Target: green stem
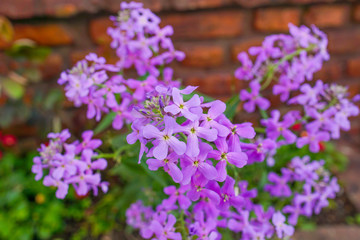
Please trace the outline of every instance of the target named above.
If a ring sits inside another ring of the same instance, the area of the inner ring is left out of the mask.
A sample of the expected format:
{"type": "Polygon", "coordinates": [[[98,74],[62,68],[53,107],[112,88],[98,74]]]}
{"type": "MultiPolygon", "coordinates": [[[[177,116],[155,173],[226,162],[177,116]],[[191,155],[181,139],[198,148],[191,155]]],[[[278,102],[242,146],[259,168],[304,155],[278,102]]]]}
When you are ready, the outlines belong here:
{"type": "Polygon", "coordinates": [[[268,71],[264,76],[264,78],[259,82],[261,82],[265,79],[264,83],[261,88],[261,90],[263,90],[267,88],[269,86],[273,79],[274,75],[274,73],[276,73],[277,68],[283,63],[287,61],[291,60],[295,57],[301,54],[301,52],[306,51],[311,51],[313,50],[315,46],[313,45],[311,45],[307,48],[302,48],[290,54],[285,56],[281,59],[275,64],[270,64],[268,67],[268,71]]]}
{"type": "Polygon", "coordinates": [[[265,110],[261,109],[259,109],[259,111],[261,115],[262,118],[264,119],[268,119],[269,118],[267,112],[265,110]]]}
{"type": "Polygon", "coordinates": [[[180,132],[178,134],[182,137],[185,142],[187,141],[187,137],[184,133],[180,132]]]}
{"type": "Polygon", "coordinates": [[[265,133],[266,131],[266,129],[264,128],[256,127],[254,128],[255,132],[260,133],[265,133]]]}
{"type": "Polygon", "coordinates": [[[182,239],[186,239],[187,237],[187,232],[185,226],[184,215],[184,211],[182,210],[180,214],[180,218],[179,220],[180,226],[180,230],[182,237],[182,239]]]}
{"type": "Polygon", "coordinates": [[[105,158],[115,158],[115,153],[101,153],[95,156],[93,156],[94,159],[105,158]]]}

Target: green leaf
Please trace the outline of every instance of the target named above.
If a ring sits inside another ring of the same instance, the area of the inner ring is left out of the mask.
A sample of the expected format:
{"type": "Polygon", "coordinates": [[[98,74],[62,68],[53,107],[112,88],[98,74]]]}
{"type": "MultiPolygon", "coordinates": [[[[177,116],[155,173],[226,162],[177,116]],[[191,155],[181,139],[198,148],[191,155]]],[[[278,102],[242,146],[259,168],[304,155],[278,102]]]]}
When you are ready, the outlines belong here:
{"type": "Polygon", "coordinates": [[[28,79],[32,82],[38,82],[40,81],[42,76],[40,71],[38,69],[34,68],[28,68],[24,70],[23,75],[24,77],[28,79]]]}
{"type": "Polygon", "coordinates": [[[14,31],[11,22],[6,18],[2,16],[0,16],[0,39],[4,40],[5,42],[9,42],[13,39],[14,33],[14,31]]]}
{"type": "Polygon", "coordinates": [[[111,125],[116,115],[116,113],[115,112],[111,112],[105,116],[94,130],[94,134],[97,134],[103,131],[104,130],[111,125]]]}
{"type": "Polygon", "coordinates": [[[237,108],[240,101],[239,97],[237,94],[232,97],[226,102],[226,109],[224,113],[227,118],[232,119],[235,117],[237,108]]]}
{"type": "Polygon", "coordinates": [[[16,82],[11,80],[12,79],[6,79],[2,82],[3,86],[3,87],[7,95],[11,98],[16,99],[20,99],[24,94],[25,90],[24,86],[16,82]]]}
{"type": "Polygon", "coordinates": [[[195,91],[192,93],[187,95],[183,95],[183,97],[184,101],[188,101],[189,100],[196,94],[197,94],[202,97],[204,98],[204,102],[206,102],[204,103],[214,101],[215,99],[205,94],[201,93],[197,91],[195,91]]]}
{"type": "Polygon", "coordinates": [[[27,39],[21,39],[16,41],[15,41],[11,48],[7,50],[6,51],[5,53],[9,56],[13,58],[31,60],[29,61],[41,62],[45,60],[47,56],[51,53],[51,49],[47,47],[43,47],[37,46],[35,42],[31,40],[27,39]]]}
{"type": "Polygon", "coordinates": [[[45,109],[49,110],[53,108],[55,105],[57,103],[63,100],[63,94],[61,90],[59,89],[52,89],[48,95],[47,95],[43,104],[44,104],[45,109]]]}

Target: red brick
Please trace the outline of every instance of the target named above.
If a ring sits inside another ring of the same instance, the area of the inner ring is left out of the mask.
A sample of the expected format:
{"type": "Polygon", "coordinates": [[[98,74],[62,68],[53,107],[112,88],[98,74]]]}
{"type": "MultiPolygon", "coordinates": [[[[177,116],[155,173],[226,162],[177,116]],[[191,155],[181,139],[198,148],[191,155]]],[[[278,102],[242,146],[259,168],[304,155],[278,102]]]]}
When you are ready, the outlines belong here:
{"type": "Polygon", "coordinates": [[[56,78],[60,76],[60,72],[62,71],[63,64],[63,60],[61,56],[58,54],[52,54],[47,57],[47,59],[39,66],[39,70],[41,71],[43,80],[44,79],[47,79],[56,78]]]}
{"type": "Polygon", "coordinates": [[[249,48],[253,46],[261,46],[264,39],[263,37],[252,37],[250,38],[244,39],[232,45],[231,49],[231,53],[232,59],[233,61],[238,62],[238,61],[237,57],[240,52],[248,51],[249,48]]]}
{"type": "Polygon", "coordinates": [[[235,2],[244,7],[257,7],[265,5],[275,4],[278,3],[283,3],[287,1],[285,0],[235,0],[235,2]]]}
{"type": "Polygon", "coordinates": [[[305,23],[308,25],[314,24],[319,27],[336,27],[341,26],[345,24],[348,18],[349,14],[349,10],[348,5],[317,5],[309,8],[307,12],[305,13],[304,18],[305,23]]]}
{"type": "MultiPolygon", "coordinates": [[[[169,0],[165,1],[159,0],[147,0],[143,1],[139,0],[136,0],[136,2],[142,2],[145,8],[148,8],[155,12],[158,12],[162,10],[167,9],[169,8],[170,2],[169,0]]],[[[96,0],[98,1],[96,4],[98,9],[100,7],[111,12],[116,13],[120,10],[120,3],[123,1],[117,0],[96,0]]],[[[131,1],[126,1],[129,2],[131,1]]]]}
{"type": "Polygon", "coordinates": [[[190,85],[199,86],[199,91],[214,97],[229,97],[232,95],[233,91],[238,92],[239,87],[241,83],[240,81],[236,79],[232,76],[231,72],[215,73],[204,73],[206,72],[196,75],[193,74],[189,77],[185,77],[185,85],[190,85]]]}
{"type": "Polygon", "coordinates": [[[0,74],[6,74],[8,71],[7,61],[7,57],[4,55],[6,54],[0,53],[0,74]]]}
{"type": "Polygon", "coordinates": [[[213,45],[215,44],[210,45],[188,44],[183,44],[178,47],[178,48],[186,54],[186,58],[181,62],[182,65],[192,67],[206,68],[211,67],[216,67],[222,65],[224,61],[224,48],[218,45],[213,45]]]}
{"type": "Polygon", "coordinates": [[[104,44],[108,44],[111,42],[111,38],[107,33],[107,31],[108,27],[113,26],[112,21],[107,17],[103,17],[105,18],[99,18],[95,19],[90,22],[90,35],[93,41],[97,44],[103,45],[104,44]]]}
{"type": "Polygon", "coordinates": [[[74,41],[72,37],[61,25],[55,24],[33,25],[25,24],[15,25],[15,35],[14,39],[16,40],[25,38],[30,39],[38,43],[36,44],[49,46],[66,45],[70,44],[74,41]]]}
{"type": "Polygon", "coordinates": [[[109,47],[105,46],[102,46],[95,49],[77,50],[70,53],[70,62],[71,66],[75,65],[76,63],[77,62],[85,58],[86,55],[92,52],[94,52],[99,56],[101,56],[105,58],[108,64],[109,63],[114,64],[119,60],[114,50],[109,47]]]}
{"type": "Polygon", "coordinates": [[[356,57],[356,58],[349,59],[347,62],[347,72],[350,77],[360,77],[360,57],[356,57]]]}
{"type": "Polygon", "coordinates": [[[340,80],[342,76],[344,67],[343,66],[342,62],[336,61],[331,61],[329,62],[325,62],[321,70],[320,71],[315,73],[314,75],[314,79],[320,79],[326,82],[330,82],[338,80],[340,80]]]}
{"type": "Polygon", "coordinates": [[[288,31],[288,23],[292,23],[299,26],[300,20],[300,9],[292,8],[267,8],[265,9],[260,9],[256,10],[255,15],[254,22],[254,26],[256,30],[267,32],[278,31],[288,31]]]}
{"type": "Polygon", "coordinates": [[[180,0],[182,1],[177,0],[173,0],[172,3],[172,7],[176,9],[177,10],[191,10],[201,8],[211,8],[220,7],[226,5],[230,3],[230,0],[180,0]]]}
{"type": "Polygon", "coordinates": [[[35,5],[34,0],[0,0],[0,15],[4,15],[10,18],[16,19],[27,18],[31,17],[35,15],[35,5]]]}
{"type": "Polygon", "coordinates": [[[82,11],[86,11],[90,12],[95,10],[92,4],[88,3],[83,2],[85,1],[79,0],[40,0],[41,2],[41,9],[44,14],[59,17],[68,17],[76,14],[82,11]]]}
{"type": "Polygon", "coordinates": [[[79,61],[85,58],[85,56],[91,52],[90,50],[86,50],[82,51],[81,50],[77,50],[70,53],[70,65],[73,66],[79,61]]]}
{"type": "Polygon", "coordinates": [[[336,0],[289,0],[288,2],[296,4],[307,4],[311,3],[309,4],[314,3],[327,3],[336,2],[336,0]]]}
{"type": "Polygon", "coordinates": [[[353,17],[356,22],[360,22],[360,4],[357,4],[353,9],[353,17]]]}
{"type": "Polygon", "coordinates": [[[328,32],[329,44],[328,46],[330,53],[352,53],[360,50],[359,48],[360,36],[360,29],[355,28],[353,29],[344,29],[328,32]]]}
{"type": "Polygon", "coordinates": [[[201,39],[218,38],[232,37],[240,35],[243,31],[243,14],[241,11],[227,10],[217,10],[219,11],[204,12],[173,14],[162,17],[162,25],[172,25],[174,29],[174,38],[179,39],[201,39]]]}

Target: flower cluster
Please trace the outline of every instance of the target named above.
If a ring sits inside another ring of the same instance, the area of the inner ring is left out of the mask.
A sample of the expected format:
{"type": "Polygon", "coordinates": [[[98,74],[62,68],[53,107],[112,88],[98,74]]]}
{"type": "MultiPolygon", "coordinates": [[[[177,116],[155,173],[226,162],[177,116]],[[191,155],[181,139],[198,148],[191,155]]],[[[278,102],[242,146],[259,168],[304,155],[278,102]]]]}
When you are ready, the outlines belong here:
{"type": "Polygon", "coordinates": [[[314,214],[319,214],[322,208],[323,208],[329,205],[328,199],[333,199],[340,189],[335,177],[331,178],[329,172],[324,169],[324,161],[310,161],[310,157],[304,156],[303,158],[297,157],[293,158],[290,163],[288,168],[282,168],[280,176],[272,172],[268,175],[268,179],[272,183],[265,186],[265,190],[269,192],[272,196],[279,197],[292,197],[292,192],[289,185],[295,182],[303,183],[302,187],[303,191],[301,193],[295,192],[290,205],[288,205],[283,208],[283,212],[289,214],[289,223],[293,225],[297,224],[298,216],[303,215],[309,217],[314,214]]]}
{"type": "Polygon", "coordinates": [[[150,170],[156,170],[162,167],[173,179],[176,183],[188,184],[196,177],[201,176],[208,180],[214,180],[222,182],[226,179],[227,173],[227,165],[231,165],[241,169],[246,163],[248,158],[241,148],[241,143],[240,139],[250,139],[255,136],[255,132],[250,123],[238,124],[233,124],[223,114],[226,108],[225,102],[217,101],[203,103],[203,99],[195,93],[188,101],[184,100],[185,96],[190,94],[197,88],[189,86],[182,90],[175,87],[171,88],[159,87],[151,98],[143,105],[147,106],[143,109],[139,109],[139,115],[132,125],[133,133],[129,134],[127,138],[129,144],[132,144],[139,140],[142,146],[140,151],[139,162],[142,157],[143,153],[146,152],[147,162],[150,170]]]}
{"type": "Polygon", "coordinates": [[[267,36],[260,47],[250,47],[249,54],[256,57],[254,64],[250,59],[247,53],[243,52],[238,55],[238,60],[241,62],[242,66],[236,70],[235,75],[240,80],[250,81],[249,90],[242,90],[240,93],[240,98],[244,102],[244,109],[248,112],[254,112],[256,106],[260,109],[265,110],[270,107],[270,101],[260,95],[260,91],[268,86],[274,78],[278,79],[277,83],[273,87],[273,95],[280,95],[281,102],[286,102],[289,98],[290,92],[298,90],[301,84],[307,80],[311,81],[315,72],[321,69],[323,62],[329,59],[329,55],[326,50],[327,44],[327,40],[326,35],[314,26],[310,29],[304,26],[299,27],[289,24],[290,31],[290,35],[282,34],[267,36]]]}
{"type": "Polygon", "coordinates": [[[131,2],[131,3],[122,2],[119,14],[115,17],[110,17],[116,27],[108,29],[108,34],[112,37],[111,47],[116,50],[116,53],[120,60],[116,64],[121,70],[135,67],[137,73],[141,76],[147,73],[156,77],[160,75],[159,67],[169,63],[175,59],[179,61],[183,60],[186,56],[183,52],[175,50],[174,46],[170,38],[173,33],[173,28],[170,26],[166,26],[162,28],[159,25],[161,19],[148,9],[144,9],[142,3],[131,2]]]}
{"type": "Polygon", "coordinates": [[[70,143],[65,143],[71,136],[68,130],[66,129],[59,133],[50,133],[48,136],[49,140],[48,144],[42,144],[38,150],[41,155],[34,158],[34,164],[31,171],[36,174],[35,180],[39,180],[45,175],[42,183],[46,186],[53,186],[57,188],[56,197],[63,199],[67,195],[69,186],[71,183],[74,187],[77,195],[82,196],[86,195],[91,189],[97,195],[99,186],[104,192],[107,192],[108,186],[108,182],[102,182],[100,174],[97,170],[104,170],[107,166],[107,161],[102,158],[98,158],[98,156],[93,150],[99,147],[102,143],[102,141],[98,139],[92,139],[93,133],[92,131],[85,131],[82,135],[82,142],[77,141],[70,143]],[[45,174],[44,170],[48,170],[45,174]]]}
{"type": "MultiPolygon", "coordinates": [[[[253,112],[258,108],[262,116],[257,137],[251,123],[234,124],[226,115],[226,104],[219,100],[205,102],[204,98],[195,93],[196,87],[180,88],[179,82],[172,80],[173,70],[163,66],[173,60],[183,60],[184,54],[175,50],[170,37],[173,33],[171,26],[159,27],[160,19],[148,9],[144,9],[141,3],[127,3],[123,2],[118,17],[112,17],[115,27],[107,29],[112,41],[111,45],[120,59],[114,64],[107,64],[104,58],[91,53],[73,68],[62,73],[59,84],[65,85],[66,96],[77,106],[88,105],[87,117],[99,120],[103,114],[113,114],[113,129],[119,129],[130,122],[132,131],[126,137],[128,144],[140,143],[139,165],[144,157],[148,170],[155,171],[161,169],[167,173],[177,185],[164,187],[164,193],[169,196],[154,208],[144,206],[140,200],[129,207],[126,213],[128,225],[140,230],[140,235],[147,239],[206,239],[213,240],[222,238],[222,230],[227,229],[242,239],[253,239],[288,238],[292,235],[299,216],[309,217],[328,205],[328,199],[332,199],[339,190],[336,178],[331,178],[329,172],[325,170],[324,161],[310,161],[310,157],[288,159],[279,172],[264,172],[263,180],[268,181],[264,188],[251,189],[254,179],[243,178],[247,167],[260,166],[270,168],[277,164],[277,149],[288,145],[299,148],[309,145],[310,152],[321,151],[321,142],[339,138],[341,130],[350,130],[349,117],[359,115],[359,108],[353,103],[360,98],[349,99],[347,89],[334,84],[325,84],[319,80],[313,86],[306,82],[313,81],[313,74],[321,68],[324,61],[329,60],[326,35],[314,26],[310,28],[290,25],[290,35],[279,34],[266,37],[261,47],[251,47],[249,53],[256,58],[254,63],[246,52],[238,54],[241,67],[234,74],[241,80],[249,81],[249,89],[240,91],[240,99],[246,112],[253,112]],[[262,91],[270,86],[274,95],[280,95],[280,100],[290,106],[299,105],[297,110],[288,111],[282,116],[280,111],[273,108],[268,116],[267,110],[271,107],[270,101],[262,91]],[[281,209],[271,206],[263,208],[261,196],[265,192],[273,198],[281,198],[289,204],[281,209]],[[139,78],[124,78],[124,70],[135,68],[139,78]],[[300,186],[300,192],[292,186],[300,186]]],[[[100,174],[96,171],[106,169],[106,161],[93,151],[101,145],[101,140],[92,139],[92,131],[84,132],[82,142],[65,143],[70,137],[68,130],[55,134],[49,134],[50,142],[39,149],[40,157],[35,157],[32,171],[36,174],[36,181],[42,178],[44,169],[48,169],[48,173],[44,178],[44,185],[57,187],[56,197],[64,198],[67,193],[69,184],[73,185],[78,195],[86,195],[91,188],[96,195],[99,186],[107,192],[107,183],[100,180],[100,174]]]]}
{"type": "Polygon", "coordinates": [[[113,128],[117,130],[123,128],[124,122],[129,123],[134,119],[132,114],[132,110],[142,106],[148,92],[152,92],[158,85],[169,86],[179,86],[178,82],[172,80],[173,70],[165,65],[175,59],[181,61],[184,57],[183,53],[174,49],[173,43],[169,37],[173,31],[170,25],[160,29],[159,25],[160,19],[149,10],[142,8],[142,3],[129,3],[123,2],[118,17],[110,17],[114,22],[115,28],[109,28],[108,33],[113,39],[111,46],[115,49],[120,61],[114,64],[108,64],[103,57],[98,57],[95,53],[91,53],[78,63],[71,69],[62,73],[58,83],[65,86],[66,96],[71,101],[78,107],[82,105],[87,105],[87,118],[91,119],[95,118],[98,122],[101,118],[102,114],[115,113],[113,124],[113,128]],[[142,80],[130,78],[125,78],[123,71],[134,66],[142,80]]]}
{"type": "Polygon", "coordinates": [[[265,188],[272,196],[287,198],[291,204],[284,207],[280,212],[271,207],[264,211],[263,206],[253,203],[253,199],[258,195],[255,189],[247,190],[247,182],[241,181],[236,185],[235,180],[228,175],[221,187],[214,179],[209,181],[202,176],[197,177],[191,184],[181,185],[178,189],[174,186],[165,187],[164,191],[169,197],[156,207],[156,212],[139,202],[132,205],[127,212],[127,220],[129,225],[140,230],[141,236],[147,239],[182,239],[186,238],[193,239],[222,239],[219,229],[227,228],[236,233],[241,233],[242,239],[270,239],[276,236],[281,239],[291,236],[294,232],[294,228],[300,215],[310,217],[313,213],[318,214],[322,208],[328,206],[328,199],[334,198],[339,189],[336,178],[330,178],[329,173],[323,167],[324,161],[310,161],[310,157],[306,156],[302,158],[296,157],[292,159],[289,168],[283,168],[281,177],[275,173],[269,173],[269,180],[272,184],[267,184],[265,188]],[[303,192],[292,194],[289,184],[295,182],[303,183],[303,192]],[[181,231],[176,232],[175,223],[180,224],[181,231]],[[177,223],[175,216],[180,216],[185,219],[177,223]],[[288,224],[286,224],[286,216],[288,216],[288,224]],[[158,219],[160,215],[162,220],[158,219]]]}
{"type": "MultiPolygon", "coordinates": [[[[240,53],[238,57],[242,65],[234,74],[238,79],[249,81],[249,90],[241,90],[240,99],[244,102],[243,106],[246,111],[253,112],[257,107],[263,112],[270,107],[270,101],[261,95],[261,90],[265,90],[273,81],[277,82],[272,86],[273,95],[280,95],[280,100],[291,105],[299,105],[302,111],[289,111],[280,121],[281,115],[279,110],[272,110],[270,118],[261,119],[261,123],[265,128],[266,141],[272,140],[276,142],[276,147],[295,143],[298,148],[308,145],[311,152],[319,152],[321,142],[340,138],[340,130],[349,131],[350,127],[349,117],[359,115],[359,109],[348,96],[347,89],[336,84],[324,84],[320,79],[312,86],[305,81],[312,81],[314,73],[322,68],[323,61],[330,59],[326,49],[327,43],[326,35],[314,26],[310,29],[304,26],[299,27],[289,24],[290,35],[279,34],[270,36],[265,39],[261,47],[253,47],[249,49],[249,53],[256,57],[254,64],[245,52],[240,53]],[[298,123],[301,131],[296,133],[292,131],[292,127],[298,123]]],[[[273,164],[273,160],[268,158],[269,165],[273,164]]]]}

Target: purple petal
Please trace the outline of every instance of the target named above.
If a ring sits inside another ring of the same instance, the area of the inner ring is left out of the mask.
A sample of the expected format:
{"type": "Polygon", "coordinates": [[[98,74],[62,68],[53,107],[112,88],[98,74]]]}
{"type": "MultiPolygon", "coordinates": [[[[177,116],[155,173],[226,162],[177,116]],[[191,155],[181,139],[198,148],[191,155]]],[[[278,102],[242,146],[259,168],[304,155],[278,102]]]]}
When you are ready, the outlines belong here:
{"type": "MultiPolygon", "coordinates": [[[[166,158],[168,154],[168,146],[166,142],[164,141],[160,141],[158,145],[154,147],[153,152],[154,157],[160,160],[162,160],[166,158]]],[[[185,143],[184,144],[185,146],[185,143]]],[[[186,146],[185,147],[186,149],[186,146]]]]}
{"type": "Polygon", "coordinates": [[[167,139],[167,142],[172,149],[179,155],[183,155],[185,153],[186,149],[186,145],[185,143],[180,141],[176,138],[173,136],[172,135],[168,141],[167,139]]]}
{"type": "Polygon", "coordinates": [[[183,179],[183,175],[181,171],[176,164],[175,164],[171,162],[170,162],[166,165],[168,166],[170,171],[169,172],[170,176],[173,178],[174,182],[178,183],[182,181],[183,179]]]}
{"type": "Polygon", "coordinates": [[[149,139],[154,138],[158,138],[162,137],[162,134],[159,129],[158,130],[155,126],[151,125],[146,125],[143,130],[143,135],[144,137],[149,139]]]}

